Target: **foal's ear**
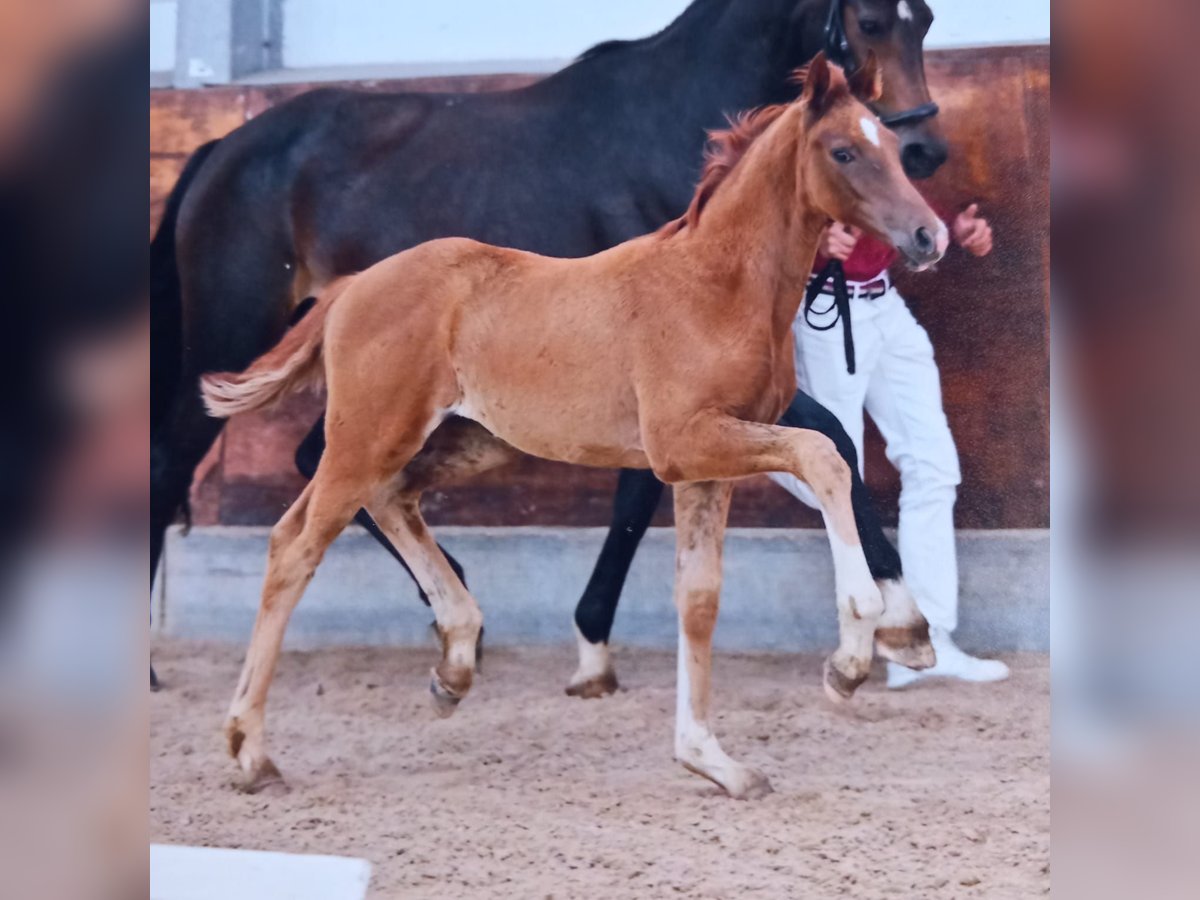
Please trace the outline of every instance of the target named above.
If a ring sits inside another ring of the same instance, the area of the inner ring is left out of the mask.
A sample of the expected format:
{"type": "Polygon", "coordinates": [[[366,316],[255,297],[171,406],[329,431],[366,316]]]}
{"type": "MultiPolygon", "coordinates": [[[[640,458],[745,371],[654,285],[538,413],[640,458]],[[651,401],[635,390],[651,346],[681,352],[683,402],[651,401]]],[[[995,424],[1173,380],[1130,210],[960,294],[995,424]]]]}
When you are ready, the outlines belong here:
{"type": "Polygon", "coordinates": [[[881,97],[883,84],[882,79],[882,73],[874,50],[868,50],[865,60],[861,66],[847,79],[851,92],[856,98],[865,103],[873,103],[881,97]]]}
{"type": "Polygon", "coordinates": [[[826,111],[830,98],[832,77],[830,67],[825,53],[821,50],[804,69],[801,74],[803,81],[803,89],[800,100],[807,102],[810,113],[815,116],[820,116],[826,111]]]}

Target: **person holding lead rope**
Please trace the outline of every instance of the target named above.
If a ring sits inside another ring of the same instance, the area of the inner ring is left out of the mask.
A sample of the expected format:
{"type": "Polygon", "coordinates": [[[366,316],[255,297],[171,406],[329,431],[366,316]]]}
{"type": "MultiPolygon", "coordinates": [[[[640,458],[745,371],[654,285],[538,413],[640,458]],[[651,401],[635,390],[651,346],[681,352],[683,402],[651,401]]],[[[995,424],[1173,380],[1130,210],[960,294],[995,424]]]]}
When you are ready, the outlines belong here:
{"type": "MultiPolygon", "coordinates": [[[[898,256],[892,248],[856,229],[834,222],[823,236],[806,300],[794,326],[798,387],[834,413],[852,439],[861,473],[865,410],[884,437],[888,459],[900,471],[899,551],[907,583],[929,624],[938,664],[921,672],[888,663],[888,687],[901,688],[930,677],[947,677],[976,682],[1000,681],[1010,674],[1004,662],[973,657],[954,644],[959,591],[953,511],[961,475],[956,447],[943,409],[939,373],[930,340],[890,281],[888,269],[898,256]]],[[[955,218],[950,229],[953,241],[978,258],[992,252],[992,229],[974,202],[955,218]]],[[[770,477],[808,505],[818,506],[809,488],[791,475],[777,473],[770,477]]]]}

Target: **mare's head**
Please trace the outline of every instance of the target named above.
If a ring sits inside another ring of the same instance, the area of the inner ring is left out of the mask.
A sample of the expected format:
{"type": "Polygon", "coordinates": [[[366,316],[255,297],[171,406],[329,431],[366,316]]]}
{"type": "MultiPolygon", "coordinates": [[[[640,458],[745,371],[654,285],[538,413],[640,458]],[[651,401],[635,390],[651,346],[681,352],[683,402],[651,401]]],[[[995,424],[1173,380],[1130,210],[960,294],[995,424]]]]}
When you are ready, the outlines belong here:
{"type": "Polygon", "coordinates": [[[843,0],[839,5],[843,7],[843,32],[850,59],[832,59],[852,71],[851,60],[865,60],[869,53],[876,55],[884,83],[882,94],[870,105],[880,118],[894,130],[900,141],[900,156],[906,172],[911,178],[928,178],[947,160],[948,148],[937,121],[936,111],[926,83],[923,54],[923,43],[934,16],[925,0],[843,0]]]}
{"type": "Polygon", "coordinates": [[[807,206],[834,220],[860,227],[896,247],[911,268],[922,269],[940,260],[949,241],[946,227],[911,184],[900,161],[900,141],[869,107],[883,92],[881,72],[873,54],[869,52],[862,66],[847,79],[840,67],[830,65],[823,53],[817,55],[804,74],[804,86],[800,101],[805,122],[802,149],[799,158],[807,206]]]}
{"type": "MultiPolygon", "coordinates": [[[[759,14],[759,26],[779,35],[781,48],[775,63],[779,79],[809,61],[817,49],[823,49],[828,59],[851,73],[873,52],[882,71],[885,86],[881,95],[871,104],[873,111],[899,136],[901,159],[910,178],[929,178],[947,159],[948,149],[926,81],[922,46],[934,16],[926,0],[755,0],[751,3],[734,0],[743,15],[759,14]],[[787,26],[780,28],[780,17],[786,17],[787,26]]],[[[769,99],[785,99],[783,95],[769,99]]]]}

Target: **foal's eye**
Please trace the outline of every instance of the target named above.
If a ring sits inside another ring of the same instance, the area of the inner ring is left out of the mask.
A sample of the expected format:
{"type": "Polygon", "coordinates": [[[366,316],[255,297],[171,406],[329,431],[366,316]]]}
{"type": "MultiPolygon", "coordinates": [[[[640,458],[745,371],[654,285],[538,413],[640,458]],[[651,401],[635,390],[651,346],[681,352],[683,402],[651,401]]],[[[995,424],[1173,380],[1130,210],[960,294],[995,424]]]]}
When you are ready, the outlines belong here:
{"type": "Polygon", "coordinates": [[[862,33],[868,37],[876,37],[881,36],[884,32],[884,25],[879,21],[871,19],[868,19],[859,21],[859,27],[862,33]]]}
{"type": "Polygon", "coordinates": [[[852,162],[855,157],[851,150],[844,148],[836,148],[830,153],[835,161],[841,164],[846,164],[852,162]]]}

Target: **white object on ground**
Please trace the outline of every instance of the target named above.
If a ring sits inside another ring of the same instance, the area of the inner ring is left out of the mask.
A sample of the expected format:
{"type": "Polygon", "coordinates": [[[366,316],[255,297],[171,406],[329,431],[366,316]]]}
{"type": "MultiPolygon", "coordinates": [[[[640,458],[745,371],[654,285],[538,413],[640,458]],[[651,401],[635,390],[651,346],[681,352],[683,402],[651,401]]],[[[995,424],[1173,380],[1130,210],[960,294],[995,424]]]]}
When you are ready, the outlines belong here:
{"type": "Polygon", "coordinates": [[[215,848],[150,844],[150,900],[277,900],[362,900],[366,896],[371,870],[369,861],[354,858],[215,848]]]}

